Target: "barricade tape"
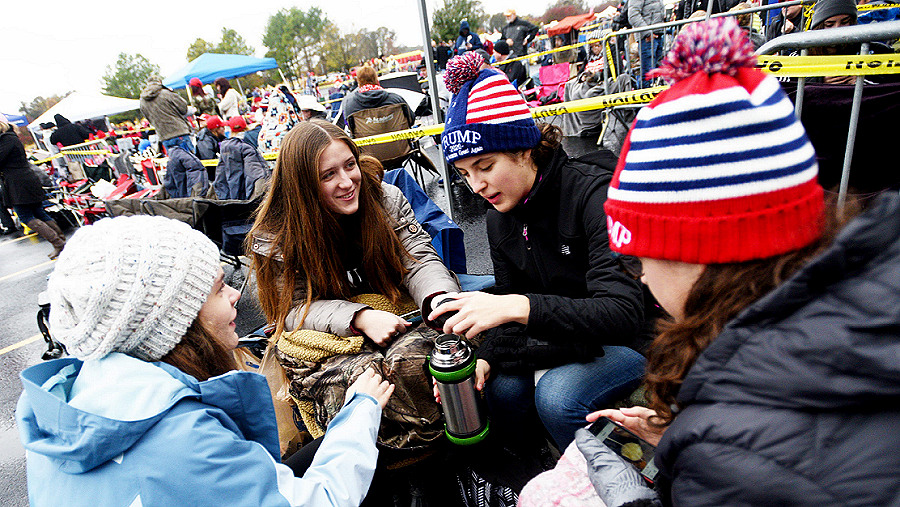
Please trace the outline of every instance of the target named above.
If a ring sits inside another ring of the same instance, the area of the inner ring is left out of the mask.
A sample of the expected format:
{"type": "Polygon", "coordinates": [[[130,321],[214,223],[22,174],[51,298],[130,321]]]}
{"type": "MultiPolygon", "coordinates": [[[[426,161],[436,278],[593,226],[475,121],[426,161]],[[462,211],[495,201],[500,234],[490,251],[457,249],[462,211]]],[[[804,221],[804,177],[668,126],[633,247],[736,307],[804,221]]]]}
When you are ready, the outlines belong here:
{"type": "Polygon", "coordinates": [[[40,165],[51,161],[58,158],[64,157],[66,155],[98,155],[109,154],[113,153],[109,150],[88,150],[80,151],[64,150],[43,159],[37,160],[33,162],[36,165],[40,165]]]}
{"type": "Polygon", "coordinates": [[[807,77],[852,75],[900,74],[900,55],[890,54],[875,55],[845,55],[780,57],[776,56],[759,56],[757,62],[757,68],[776,76],[793,77],[807,77]]]}
{"type": "Polygon", "coordinates": [[[857,5],[857,11],[862,12],[876,10],[885,9],[896,8],[900,7],[900,5],[896,4],[864,4],[860,5],[857,5]]]}
{"type": "Polygon", "coordinates": [[[575,48],[586,45],[601,39],[593,39],[584,42],[580,42],[540,52],[528,54],[524,56],[512,58],[494,64],[494,66],[504,65],[514,61],[518,61],[541,57],[542,56],[575,48]]]}
{"type": "MultiPolygon", "coordinates": [[[[810,77],[834,75],[867,75],[900,73],[900,55],[888,54],[884,55],[861,55],[803,56],[784,57],[770,56],[758,57],[757,68],[776,76],[795,77],[810,77]]],[[[609,108],[617,106],[643,104],[649,103],[668,86],[658,86],[645,89],[611,94],[538,107],[531,110],[532,117],[538,119],[565,114],[609,108]]],[[[438,124],[361,138],[353,140],[359,146],[379,144],[401,140],[410,140],[440,134],[444,129],[444,124],[438,124]]],[[[277,152],[263,153],[265,160],[277,160],[277,152]]],[[[217,165],[218,159],[202,160],[203,165],[209,167],[217,165]]],[[[603,41],[608,44],[608,37],[603,41]]]]}
{"type": "Polygon", "coordinates": [[[60,151],[58,155],[99,155],[110,154],[113,152],[110,150],[64,150],[60,151]]]}
{"type": "MultiPolygon", "coordinates": [[[[612,94],[538,107],[531,110],[532,117],[537,119],[564,114],[600,109],[623,105],[648,103],[667,87],[662,86],[639,90],[612,94]]],[[[444,128],[444,124],[438,124],[357,139],[353,141],[359,146],[378,144],[394,141],[418,138],[441,133],[444,128]]]]}

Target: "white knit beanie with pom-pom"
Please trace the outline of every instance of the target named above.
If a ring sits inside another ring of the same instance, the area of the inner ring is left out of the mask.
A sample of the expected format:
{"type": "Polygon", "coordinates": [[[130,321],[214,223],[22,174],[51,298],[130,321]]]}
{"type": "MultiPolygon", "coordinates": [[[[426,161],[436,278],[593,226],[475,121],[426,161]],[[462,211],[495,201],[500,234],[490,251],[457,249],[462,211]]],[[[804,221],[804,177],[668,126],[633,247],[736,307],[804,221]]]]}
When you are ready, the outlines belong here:
{"type": "Polygon", "coordinates": [[[48,290],[51,306],[49,321],[51,333],[66,346],[69,353],[83,360],[99,359],[112,352],[121,352],[146,361],[154,361],[163,357],[178,344],[209,295],[220,267],[218,249],[206,236],[181,222],[162,217],[134,216],[106,219],[79,229],[69,240],[49,279],[48,290]]]}

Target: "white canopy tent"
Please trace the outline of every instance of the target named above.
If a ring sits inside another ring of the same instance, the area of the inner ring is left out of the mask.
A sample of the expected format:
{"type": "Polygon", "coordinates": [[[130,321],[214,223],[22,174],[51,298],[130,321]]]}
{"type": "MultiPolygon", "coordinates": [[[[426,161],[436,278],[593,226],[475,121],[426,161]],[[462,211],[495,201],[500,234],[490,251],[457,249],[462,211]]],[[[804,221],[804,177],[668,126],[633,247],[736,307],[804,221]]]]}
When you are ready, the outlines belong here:
{"type": "Polygon", "coordinates": [[[76,91],[67,96],[28,125],[30,130],[40,130],[40,123],[54,122],[54,115],[60,114],[72,122],[82,120],[102,117],[113,114],[139,109],[139,100],[116,97],[105,95],[95,92],[80,92],[76,91]]]}

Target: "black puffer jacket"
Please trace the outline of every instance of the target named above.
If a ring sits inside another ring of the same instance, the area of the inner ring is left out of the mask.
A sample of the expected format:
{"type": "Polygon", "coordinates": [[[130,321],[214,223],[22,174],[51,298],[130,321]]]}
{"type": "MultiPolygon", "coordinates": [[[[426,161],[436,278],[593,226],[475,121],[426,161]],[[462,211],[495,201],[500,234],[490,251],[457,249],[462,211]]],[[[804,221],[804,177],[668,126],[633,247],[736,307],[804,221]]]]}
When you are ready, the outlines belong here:
{"type": "Polygon", "coordinates": [[[496,368],[506,371],[525,371],[589,360],[603,354],[602,345],[632,345],[643,321],[643,302],[640,283],[625,274],[609,249],[606,216],[603,210],[615,157],[609,152],[598,152],[579,159],[569,159],[560,147],[548,166],[539,171],[537,180],[528,197],[512,211],[503,214],[491,208],[487,215],[487,226],[497,290],[502,293],[526,295],[530,301],[529,325],[509,324],[487,331],[477,354],[496,368]]]}
{"type": "Polygon", "coordinates": [[[850,223],[832,246],[784,284],[740,314],[700,356],[685,379],[677,399],[685,406],[662,438],[655,461],[660,468],[662,489],[674,505],[706,506],[735,505],[900,505],[900,276],[900,197],[895,192],[881,197],[867,213],[850,223]]]}
{"type": "Polygon", "coordinates": [[[28,162],[24,147],[14,132],[10,131],[0,134],[0,178],[2,178],[2,203],[7,206],[35,204],[42,202],[46,197],[41,182],[28,162]]]}

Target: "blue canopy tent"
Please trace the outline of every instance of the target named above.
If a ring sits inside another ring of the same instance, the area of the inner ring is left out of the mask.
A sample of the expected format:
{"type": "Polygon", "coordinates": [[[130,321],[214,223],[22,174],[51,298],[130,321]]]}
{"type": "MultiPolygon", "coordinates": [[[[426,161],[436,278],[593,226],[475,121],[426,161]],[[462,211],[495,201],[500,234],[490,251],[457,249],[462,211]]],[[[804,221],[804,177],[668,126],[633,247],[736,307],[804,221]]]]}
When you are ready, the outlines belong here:
{"type": "Polygon", "coordinates": [[[275,58],[259,58],[242,55],[204,53],[162,81],[164,86],[173,89],[185,88],[191,78],[198,77],[205,85],[220,77],[230,79],[251,74],[258,71],[279,68],[275,58]]]}
{"type": "Polygon", "coordinates": [[[25,116],[14,114],[7,114],[3,113],[7,118],[11,124],[18,126],[24,126],[28,124],[28,122],[25,116]]]}

